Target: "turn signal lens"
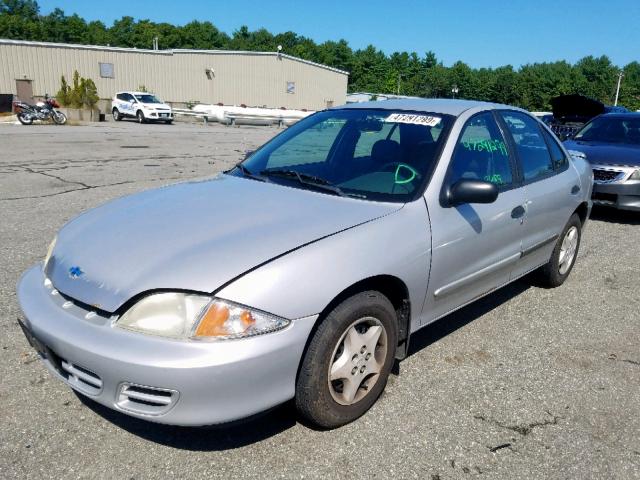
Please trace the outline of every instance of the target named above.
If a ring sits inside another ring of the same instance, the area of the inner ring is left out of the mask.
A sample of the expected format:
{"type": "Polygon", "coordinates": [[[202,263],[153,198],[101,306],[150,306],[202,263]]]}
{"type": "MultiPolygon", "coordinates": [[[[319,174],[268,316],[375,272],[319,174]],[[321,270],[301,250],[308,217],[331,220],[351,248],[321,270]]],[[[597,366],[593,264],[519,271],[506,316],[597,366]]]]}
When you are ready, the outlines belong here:
{"type": "Polygon", "coordinates": [[[196,330],[195,336],[205,336],[203,337],[225,335],[227,334],[225,324],[229,318],[229,308],[225,305],[215,302],[207,310],[203,316],[196,330]]]}
{"type": "Polygon", "coordinates": [[[288,320],[265,313],[253,310],[221,300],[214,299],[205,310],[201,317],[192,338],[209,338],[213,339],[236,338],[258,335],[275,331],[283,328],[290,324],[288,320]]]}

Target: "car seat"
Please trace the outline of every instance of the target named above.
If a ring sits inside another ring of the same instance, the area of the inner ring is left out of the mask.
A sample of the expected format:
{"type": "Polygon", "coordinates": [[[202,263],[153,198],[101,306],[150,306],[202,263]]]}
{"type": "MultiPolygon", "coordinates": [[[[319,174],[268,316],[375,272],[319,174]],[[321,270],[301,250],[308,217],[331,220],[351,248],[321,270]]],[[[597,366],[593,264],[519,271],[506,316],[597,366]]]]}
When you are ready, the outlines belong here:
{"type": "Polygon", "coordinates": [[[400,146],[395,140],[383,139],[375,142],[371,151],[371,163],[377,167],[381,167],[388,163],[399,162],[401,161],[400,146]]]}

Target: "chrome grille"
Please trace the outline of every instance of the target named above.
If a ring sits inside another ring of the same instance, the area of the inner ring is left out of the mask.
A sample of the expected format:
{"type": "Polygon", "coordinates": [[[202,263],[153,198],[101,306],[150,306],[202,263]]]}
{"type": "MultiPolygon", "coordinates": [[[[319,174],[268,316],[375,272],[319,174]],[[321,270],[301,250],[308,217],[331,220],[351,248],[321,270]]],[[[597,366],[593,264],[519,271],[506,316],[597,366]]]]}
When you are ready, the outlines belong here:
{"type": "Polygon", "coordinates": [[[621,171],[613,170],[593,169],[594,181],[604,183],[612,182],[618,180],[623,176],[625,172],[621,171]]]}

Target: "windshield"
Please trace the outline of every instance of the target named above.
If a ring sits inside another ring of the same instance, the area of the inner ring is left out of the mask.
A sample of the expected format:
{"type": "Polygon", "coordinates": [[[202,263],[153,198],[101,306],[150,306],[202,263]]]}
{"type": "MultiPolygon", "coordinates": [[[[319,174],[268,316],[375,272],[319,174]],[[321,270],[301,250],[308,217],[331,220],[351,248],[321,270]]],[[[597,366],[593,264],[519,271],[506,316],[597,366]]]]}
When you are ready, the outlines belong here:
{"type": "Polygon", "coordinates": [[[630,117],[612,117],[602,116],[596,118],[585,126],[582,130],[575,135],[575,140],[614,143],[620,143],[636,145],[640,145],[640,116],[634,118],[630,117]]]}
{"type": "Polygon", "coordinates": [[[139,102],[144,103],[161,103],[163,102],[154,95],[150,94],[140,94],[135,96],[137,98],[139,102]]]}
{"type": "Polygon", "coordinates": [[[437,114],[367,109],[347,109],[320,112],[301,121],[273,139],[243,162],[242,167],[234,170],[232,174],[271,181],[299,188],[316,189],[325,192],[373,200],[400,202],[409,201],[422,190],[436,162],[450,124],[453,117],[437,114]]]}

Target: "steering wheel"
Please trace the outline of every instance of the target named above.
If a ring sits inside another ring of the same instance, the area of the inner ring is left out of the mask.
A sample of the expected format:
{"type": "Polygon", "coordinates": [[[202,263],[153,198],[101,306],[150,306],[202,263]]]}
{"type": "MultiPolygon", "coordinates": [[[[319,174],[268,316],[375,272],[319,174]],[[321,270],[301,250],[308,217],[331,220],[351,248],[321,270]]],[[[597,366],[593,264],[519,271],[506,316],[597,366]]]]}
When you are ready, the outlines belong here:
{"type": "Polygon", "coordinates": [[[394,184],[404,184],[412,182],[415,178],[420,179],[421,177],[420,173],[416,169],[409,165],[405,163],[399,162],[390,162],[383,165],[382,168],[383,171],[390,167],[395,167],[394,180],[394,184]],[[401,172],[406,169],[409,173],[409,175],[402,175],[401,172]]]}

